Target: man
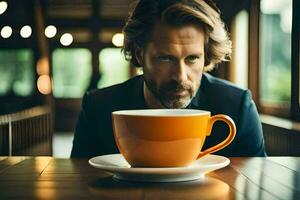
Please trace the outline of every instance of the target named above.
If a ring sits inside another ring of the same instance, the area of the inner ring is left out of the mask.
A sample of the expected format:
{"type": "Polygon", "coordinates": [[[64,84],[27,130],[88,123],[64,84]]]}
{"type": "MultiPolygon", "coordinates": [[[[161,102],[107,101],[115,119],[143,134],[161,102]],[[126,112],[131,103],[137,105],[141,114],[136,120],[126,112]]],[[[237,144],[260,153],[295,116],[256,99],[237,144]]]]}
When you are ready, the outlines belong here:
{"type": "MultiPolygon", "coordinates": [[[[217,153],[226,156],[265,156],[264,142],[261,125],[255,105],[248,90],[243,90],[226,81],[215,78],[205,72],[211,70],[216,64],[229,58],[231,53],[231,42],[225,29],[218,10],[209,0],[141,0],[136,6],[124,27],[125,41],[123,50],[126,58],[134,65],[138,67],[143,67],[144,76],[137,76],[123,83],[106,88],[89,92],[83,98],[82,108],[77,125],[73,142],[72,157],[89,157],[119,152],[114,141],[112,130],[111,112],[118,110],[154,108],[184,108],[208,110],[213,114],[227,114],[235,121],[237,128],[237,136],[231,144],[217,153]]],[[[211,136],[207,137],[204,148],[205,149],[218,143],[226,137],[228,132],[228,127],[221,122],[217,122],[214,126],[211,136]]]]}

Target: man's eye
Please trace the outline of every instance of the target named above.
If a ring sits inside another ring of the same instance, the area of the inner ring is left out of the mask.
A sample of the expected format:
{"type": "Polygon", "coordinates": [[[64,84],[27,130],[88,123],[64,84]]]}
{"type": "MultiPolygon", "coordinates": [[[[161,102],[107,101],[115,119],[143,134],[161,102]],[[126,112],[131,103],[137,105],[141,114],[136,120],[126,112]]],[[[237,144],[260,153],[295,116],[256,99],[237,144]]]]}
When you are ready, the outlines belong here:
{"type": "Polygon", "coordinates": [[[158,59],[159,60],[163,62],[168,62],[172,60],[173,59],[169,56],[159,56],[158,59]]]}
{"type": "Polygon", "coordinates": [[[193,63],[197,61],[197,60],[201,58],[198,56],[190,56],[186,58],[187,60],[188,61],[193,63]]]}

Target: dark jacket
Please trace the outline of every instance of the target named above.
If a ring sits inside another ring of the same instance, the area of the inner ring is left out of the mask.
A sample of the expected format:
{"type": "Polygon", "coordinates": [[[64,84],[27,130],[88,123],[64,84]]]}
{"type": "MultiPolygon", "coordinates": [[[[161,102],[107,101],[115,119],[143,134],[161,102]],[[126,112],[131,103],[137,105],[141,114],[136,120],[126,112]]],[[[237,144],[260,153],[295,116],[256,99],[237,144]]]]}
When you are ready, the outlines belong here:
{"type": "MultiPolygon", "coordinates": [[[[145,109],[145,103],[143,93],[143,76],[137,76],[123,83],[102,89],[91,91],[84,96],[82,104],[82,110],[79,116],[74,137],[73,146],[71,157],[90,157],[107,154],[119,153],[113,137],[112,129],[111,112],[117,110],[140,109],[145,109]]],[[[219,79],[205,73],[202,77],[201,85],[199,90],[187,108],[194,109],[209,110],[212,115],[219,114],[225,114],[231,117],[235,122],[237,129],[237,135],[231,144],[225,148],[215,153],[216,154],[226,156],[265,156],[264,142],[261,124],[255,105],[248,90],[243,90],[224,80],[219,79]]],[[[225,139],[228,133],[228,128],[226,124],[222,122],[215,122],[213,129],[212,134],[207,138],[203,149],[210,147],[225,139]]]]}

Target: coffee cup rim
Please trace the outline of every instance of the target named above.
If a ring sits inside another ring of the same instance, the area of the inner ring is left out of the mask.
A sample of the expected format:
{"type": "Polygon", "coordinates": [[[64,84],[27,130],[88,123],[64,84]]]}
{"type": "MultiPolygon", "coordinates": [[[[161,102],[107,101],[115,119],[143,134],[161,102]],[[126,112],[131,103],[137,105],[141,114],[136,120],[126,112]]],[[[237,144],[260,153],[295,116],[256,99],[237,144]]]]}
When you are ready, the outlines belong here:
{"type": "Polygon", "coordinates": [[[138,116],[165,117],[173,117],[196,116],[200,116],[210,114],[210,112],[205,110],[191,109],[135,109],[133,110],[122,110],[114,111],[113,110],[112,115],[134,116],[138,116]]]}

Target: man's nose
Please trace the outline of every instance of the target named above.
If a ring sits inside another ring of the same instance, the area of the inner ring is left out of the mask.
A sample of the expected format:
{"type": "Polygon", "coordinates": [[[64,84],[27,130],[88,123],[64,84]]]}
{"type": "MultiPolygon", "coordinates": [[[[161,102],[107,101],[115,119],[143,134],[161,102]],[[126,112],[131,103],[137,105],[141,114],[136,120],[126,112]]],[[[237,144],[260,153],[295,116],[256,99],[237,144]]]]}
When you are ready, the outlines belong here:
{"type": "Polygon", "coordinates": [[[179,83],[187,82],[185,81],[188,79],[187,72],[187,67],[185,63],[183,62],[185,61],[178,61],[173,67],[172,71],[171,78],[179,83]]]}

